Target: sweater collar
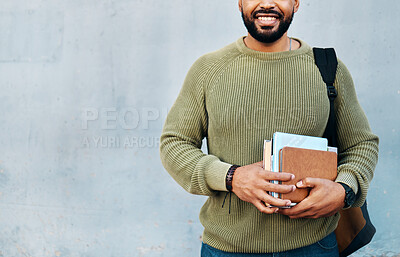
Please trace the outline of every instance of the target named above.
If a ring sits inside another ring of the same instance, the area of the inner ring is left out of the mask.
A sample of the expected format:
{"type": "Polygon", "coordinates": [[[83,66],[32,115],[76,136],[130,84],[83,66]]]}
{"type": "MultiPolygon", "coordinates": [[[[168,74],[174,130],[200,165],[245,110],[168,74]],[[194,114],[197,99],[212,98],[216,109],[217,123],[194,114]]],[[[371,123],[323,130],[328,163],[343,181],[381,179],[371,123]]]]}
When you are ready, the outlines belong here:
{"type": "Polygon", "coordinates": [[[236,41],[236,45],[239,51],[249,56],[257,59],[266,60],[276,60],[281,59],[288,58],[304,54],[312,50],[310,46],[300,39],[294,38],[292,39],[299,41],[301,45],[299,49],[294,50],[290,51],[278,52],[262,52],[254,50],[249,48],[245,45],[244,40],[245,37],[241,37],[236,41]]]}

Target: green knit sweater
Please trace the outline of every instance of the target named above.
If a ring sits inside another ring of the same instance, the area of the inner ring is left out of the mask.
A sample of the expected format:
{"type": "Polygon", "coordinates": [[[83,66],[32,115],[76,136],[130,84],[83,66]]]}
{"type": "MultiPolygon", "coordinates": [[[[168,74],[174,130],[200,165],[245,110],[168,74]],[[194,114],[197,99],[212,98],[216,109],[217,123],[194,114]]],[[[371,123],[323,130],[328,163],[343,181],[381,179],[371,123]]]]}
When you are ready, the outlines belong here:
{"type": "MultiPolygon", "coordinates": [[[[263,140],[271,138],[275,131],[322,137],[329,115],[329,102],[326,91],[326,86],[314,62],[312,48],[300,39],[301,47],[293,51],[273,53],[258,52],[247,48],[241,38],[235,42],[217,51],[204,55],[195,62],[189,72],[179,95],[168,115],[162,132],[160,150],[162,163],[171,176],[186,190],[191,193],[210,196],[200,211],[200,220],[204,227],[203,240],[206,244],[221,250],[231,252],[260,253],[284,251],[301,247],[314,243],[335,230],[339,214],[327,218],[311,219],[290,219],[286,216],[279,214],[268,215],[260,212],[251,204],[240,200],[236,195],[232,194],[230,215],[227,207],[221,208],[226,193],[225,178],[231,164],[248,165],[262,160],[263,140]],[[208,155],[200,150],[203,138],[207,139],[208,155]]],[[[349,185],[357,194],[356,206],[361,206],[365,199],[377,160],[378,152],[378,138],[371,131],[366,117],[357,100],[352,78],[343,63],[339,62],[335,86],[338,91],[335,107],[338,134],[339,154],[338,176],[336,181],[349,185]]]]}

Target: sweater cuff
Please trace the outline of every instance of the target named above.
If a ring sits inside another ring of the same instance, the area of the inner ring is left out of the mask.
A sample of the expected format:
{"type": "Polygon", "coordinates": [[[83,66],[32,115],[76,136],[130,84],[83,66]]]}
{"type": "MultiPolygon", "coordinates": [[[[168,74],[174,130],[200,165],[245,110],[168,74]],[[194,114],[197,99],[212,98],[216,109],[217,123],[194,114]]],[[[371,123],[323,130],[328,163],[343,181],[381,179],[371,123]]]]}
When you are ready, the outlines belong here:
{"type": "Polygon", "coordinates": [[[358,181],[355,175],[350,171],[349,171],[344,170],[339,172],[335,182],[340,182],[345,184],[349,186],[354,192],[357,196],[358,190],[358,181]]]}
{"type": "Polygon", "coordinates": [[[210,164],[207,168],[205,175],[206,182],[211,189],[218,191],[228,191],[226,187],[226,176],[229,169],[232,165],[221,161],[217,161],[210,163],[210,164]]]}

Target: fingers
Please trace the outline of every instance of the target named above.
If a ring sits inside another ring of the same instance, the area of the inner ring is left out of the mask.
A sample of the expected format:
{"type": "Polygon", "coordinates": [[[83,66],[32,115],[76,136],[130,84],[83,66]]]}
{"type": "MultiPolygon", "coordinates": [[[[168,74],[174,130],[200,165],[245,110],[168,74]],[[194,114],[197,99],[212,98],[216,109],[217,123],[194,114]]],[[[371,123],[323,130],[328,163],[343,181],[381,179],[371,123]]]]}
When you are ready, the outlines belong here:
{"type": "Polygon", "coordinates": [[[333,186],[335,182],[323,179],[307,178],[302,181],[302,183],[298,187],[312,187],[309,196],[302,201],[294,207],[290,209],[284,210],[279,210],[280,214],[286,215],[293,219],[302,218],[314,218],[328,217],[333,215],[341,209],[343,204],[342,200],[338,198],[333,186]]]}
{"type": "Polygon", "coordinates": [[[250,165],[247,166],[253,168],[253,172],[255,172],[259,175],[258,176],[262,177],[266,180],[289,181],[295,178],[295,176],[294,175],[290,173],[278,172],[274,172],[266,170],[263,167],[263,162],[261,161],[250,165]]]}
{"type": "Polygon", "coordinates": [[[267,207],[271,206],[285,207],[290,205],[292,201],[288,200],[284,200],[279,198],[276,198],[270,195],[266,192],[264,191],[260,191],[256,196],[256,202],[260,202],[260,201],[264,202],[267,207]]]}
{"type": "Polygon", "coordinates": [[[283,199],[273,197],[264,191],[261,191],[254,199],[251,203],[261,212],[268,214],[276,213],[279,211],[279,207],[285,207],[290,206],[291,202],[290,200],[281,200],[283,199]]]}
{"type": "Polygon", "coordinates": [[[280,209],[278,212],[281,214],[289,216],[291,219],[304,218],[317,218],[318,213],[316,208],[315,207],[310,200],[306,198],[295,206],[289,209],[280,209]]]}
{"type": "Polygon", "coordinates": [[[278,200],[270,200],[269,203],[268,203],[264,201],[255,201],[253,204],[259,211],[267,214],[278,213],[280,208],[278,207],[286,207],[290,205],[291,203],[290,201],[286,200],[276,199],[278,200]]]}
{"type": "Polygon", "coordinates": [[[278,172],[264,171],[263,175],[266,180],[286,181],[289,181],[294,179],[295,177],[293,174],[281,172],[278,172]]]}
{"type": "Polygon", "coordinates": [[[292,185],[272,184],[274,183],[272,183],[266,182],[265,189],[265,191],[280,193],[286,194],[292,192],[296,190],[296,186],[292,185]]]}
{"type": "Polygon", "coordinates": [[[242,200],[253,204],[261,212],[269,214],[276,212],[278,208],[271,207],[269,206],[286,207],[292,203],[288,200],[284,200],[277,198],[275,198],[268,194],[267,191],[281,193],[290,193],[297,188],[293,185],[284,185],[271,183],[270,180],[283,181],[288,181],[294,178],[293,174],[266,171],[262,167],[262,162],[258,162],[250,165],[239,167],[236,171],[232,183],[233,192],[242,200]]]}
{"type": "Polygon", "coordinates": [[[272,208],[268,206],[270,206],[269,204],[265,204],[265,203],[261,201],[257,201],[252,204],[260,211],[260,212],[268,214],[276,213],[279,209],[277,208],[272,208]]]}
{"type": "Polygon", "coordinates": [[[273,192],[280,193],[284,193],[284,194],[292,192],[297,189],[295,185],[290,185],[276,184],[269,181],[264,180],[260,180],[257,184],[257,188],[261,189],[266,192],[273,192]]]}
{"type": "Polygon", "coordinates": [[[302,218],[306,216],[310,216],[311,214],[310,208],[304,207],[304,203],[300,202],[302,203],[299,203],[295,206],[291,208],[285,209],[281,209],[277,212],[279,213],[287,216],[291,218],[292,219],[302,218]]]}
{"type": "Polygon", "coordinates": [[[272,199],[268,201],[268,206],[285,207],[286,207],[290,206],[291,202],[290,200],[284,200],[277,198],[272,197],[272,199]]]}
{"type": "Polygon", "coordinates": [[[322,183],[323,181],[321,179],[315,178],[308,178],[310,177],[306,178],[297,182],[296,185],[299,188],[312,188],[322,183]]]}

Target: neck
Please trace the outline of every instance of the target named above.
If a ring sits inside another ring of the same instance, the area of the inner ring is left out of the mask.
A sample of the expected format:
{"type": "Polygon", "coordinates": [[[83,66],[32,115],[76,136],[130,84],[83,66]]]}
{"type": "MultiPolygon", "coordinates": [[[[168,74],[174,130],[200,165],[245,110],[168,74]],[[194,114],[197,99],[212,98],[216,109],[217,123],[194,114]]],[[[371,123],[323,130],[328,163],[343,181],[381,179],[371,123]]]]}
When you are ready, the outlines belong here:
{"type": "MultiPolygon", "coordinates": [[[[244,40],[244,42],[248,48],[258,51],[263,52],[278,52],[289,51],[290,49],[290,39],[287,35],[287,33],[285,33],[281,38],[274,42],[270,43],[265,43],[258,41],[249,34],[248,35],[244,40]]],[[[298,47],[294,48],[292,44],[292,49],[296,49],[298,47]]]]}

